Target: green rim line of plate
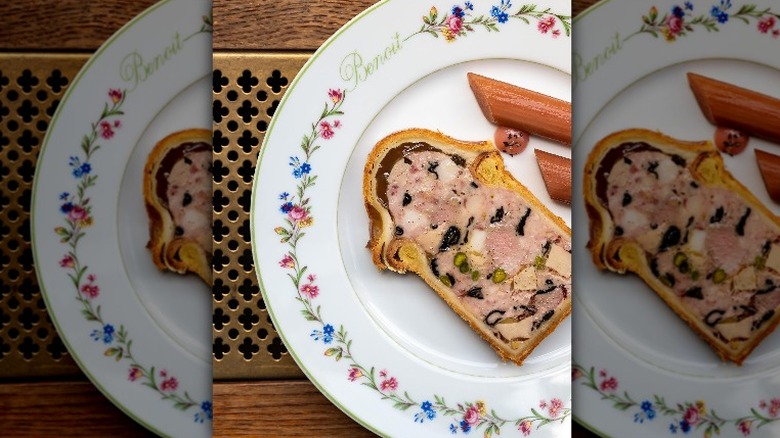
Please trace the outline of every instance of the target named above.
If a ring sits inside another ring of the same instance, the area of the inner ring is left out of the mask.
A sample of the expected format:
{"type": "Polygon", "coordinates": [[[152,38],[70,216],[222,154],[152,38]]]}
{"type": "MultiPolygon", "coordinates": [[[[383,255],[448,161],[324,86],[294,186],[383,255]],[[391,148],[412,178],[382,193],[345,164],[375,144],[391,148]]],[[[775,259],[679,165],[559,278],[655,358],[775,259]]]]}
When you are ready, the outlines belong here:
{"type": "MultiPolygon", "coordinates": [[[[263,158],[271,137],[274,126],[285,105],[291,97],[294,88],[303,77],[305,73],[315,62],[339,37],[362,19],[389,3],[391,0],[382,0],[357,15],[326,40],[296,75],[282,99],[265,135],[257,161],[253,184],[256,184],[260,171],[263,158]]],[[[329,393],[321,383],[315,379],[312,373],[304,364],[294,350],[290,348],[288,352],[316,388],[333,404],[362,426],[374,433],[381,436],[387,436],[365,420],[350,410],[329,393]]],[[[259,253],[254,224],[255,222],[256,202],[252,202],[250,213],[250,235],[253,243],[252,247],[255,264],[255,272],[263,295],[269,295],[263,281],[259,267],[261,258],[259,253]]],[[[272,319],[279,335],[285,345],[291,345],[281,329],[269,299],[265,299],[268,312],[272,319]]]]}
{"type": "Polygon", "coordinates": [[[573,19],[573,24],[579,21],[592,12],[609,3],[612,0],[601,0],[587,8],[575,17],[573,19]]]}
{"type": "MultiPolygon", "coordinates": [[[[106,50],[112,46],[117,39],[123,35],[143,19],[161,7],[172,2],[174,0],[163,0],[148,8],[124,25],[105,42],[99,48],[81,68],[63,97],[53,117],[38,156],[36,169],[41,169],[45,151],[51,139],[51,134],[61,113],[65,110],[67,101],[75,91],[79,82],[90,68],[106,50]]],[[[138,416],[128,408],[120,403],[112,395],[89,371],[82,360],[75,354],[68,339],[65,335],[53,309],[47,307],[48,312],[58,332],[70,355],[96,388],[117,407],[135,421],[155,433],[162,436],[168,436],[138,416]]],[[[37,170],[34,178],[31,202],[31,238],[33,249],[37,248],[36,242],[35,223],[36,216],[35,211],[36,200],[40,178],[37,170]]],[[[47,289],[44,284],[42,272],[37,268],[36,273],[41,291],[45,300],[48,296],[47,289]]],[[[37,253],[34,249],[33,256],[35,266],[40,268],[37,253]]]]}
{"type": "Polygon", "coordinates": [[[603,438],[610,438],[611,436],[601,431],[591,424],[585,421],[580,417],[573,414],[573,418],[575,422],[589,431],[603,438]]]}

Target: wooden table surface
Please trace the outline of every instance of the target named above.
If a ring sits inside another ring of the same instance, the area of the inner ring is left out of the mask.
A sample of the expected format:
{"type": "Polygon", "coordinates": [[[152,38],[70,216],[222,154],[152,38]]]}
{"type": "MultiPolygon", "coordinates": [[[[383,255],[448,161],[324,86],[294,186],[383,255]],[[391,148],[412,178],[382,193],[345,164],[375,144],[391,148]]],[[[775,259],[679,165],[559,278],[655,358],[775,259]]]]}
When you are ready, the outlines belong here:
{"type": "MultiPolygon", "coordinates": [[[[215,423],[213,436],[308,436],[357,437],[373,435],[343,414],[306,380],[215,382],[213,387],[215,423]]],[[[142,437],[151,435],[109,402],[83,375],[71,381],[44,379],[24,381],[0,381],[0,436],[16,436],[142,437]]],[[[375,2],[368,0],[326,0],[315,2],[295,0],[214,0],[214,50],[248,49],[257,50],[294,50],[313,51],[350,18],[375,2]],[[304,10],[295,17],[295,25],[288,25],[291,10],[304,10]],[[268,29],[259,38],[257,29],[268,29]]],[[[120,27],[156,0],[106,0],[91,2],[79,0],[0,1],[0,13],[4,24],[0,28],[0,52],[92,52],[120,27]]],[[[573,0],[572,5],[575,16],[596,0],[573,0]]],[[[593,436],[575,424],[573,436],[593,436]]]]}

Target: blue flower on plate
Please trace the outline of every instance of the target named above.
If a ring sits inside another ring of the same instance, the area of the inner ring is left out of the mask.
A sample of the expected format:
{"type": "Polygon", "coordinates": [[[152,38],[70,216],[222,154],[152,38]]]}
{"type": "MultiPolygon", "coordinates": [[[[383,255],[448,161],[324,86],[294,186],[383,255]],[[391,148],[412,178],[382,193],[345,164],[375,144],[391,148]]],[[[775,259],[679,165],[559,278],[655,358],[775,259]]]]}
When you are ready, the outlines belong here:
{"type": "Polygon", "coordinates": [[[335,331],[333,326],[329,324],[326,324],[323,328],[323,339],[324,343],[328,344],[332,342],[333,338],[333,335],[335,331]]]}
{"type": "Polygon", "coordinates": [[[467,434],[468,433],[470,432],[471,428],[471,426],[467,421],[463,420],[460,423],[460,427],[463,432],[467,434]]]}
{"type": "Polygon", "coordinates": [[[73,208],[74,206],[72,202],[67,202],[63,204],[62,204],[60,208],[60,209],[62,213],[66,213],[70,212],[73,208]]]}
{"type": "Polygon", "coordinates": [[[60,200],[66,200],[71,195],[67,192],[64,192],[60,194],[60,200]]]}
{"type": "Polygon", "coordinates": [[[453,6],[451,12],[453,16],[456,16],[462,18],[465,14],[464,10],[460,7],[460,6],[457,5],[453,6]]]}
{"type": "Polygon", "coordinates": [[[334,327],[330,324],[323,325],[323,330],[313,330],[310,336],[316,341],[322,339],[323,343],[328,344],[332,343],[333,339],[333,335],[335,331],[334,327]]]}
{"type": "Polygon", "coordinates": [[[113,340],[114,333],[115,331],[114,327],[110,324],[106,324],[103,328],[102,339],[103,337],[103,342],[106,344],[110,344],[113,340]]]}
{"type": "Polygon", "coordinates": [[[672,9],[672,14],[677,17],[680,18],[682,18],[685,14],[685,13],[682,7],[675,5],[672,9]]]}
{"type": "Polygon", "coordinates": [[[653,420],[656,414],[656,413],[653,407],[653,403],[648,400],[646,400],[642,402],[640,406],[644,414],[648,420],[653,420]]]}
{"type": "Polygon", "coordinates": [[[203,401],[200,406],[200,411],[196,413],[194,417],[195,419],[194,421],[198,423],[203,423],[207,419],[212,421],[213,415],[213,404],[209,401],[203,401]]]}
{"type": "Polygon", "coordinates": [[[692,11],[694,8],[693,2],[687,1],[685,3],[685,9],[690,10],[692,11]]]}
{"type": "Polygon", "coordinates": [[[292,210],[293,206],[292,202],[287,202],[283,204],[282,204],[280,208],[280,211],[285,214],[292,210]]]}
{"type": "Polygon", "coordinates": [[[466,1],[465,4],[465,8],[469,10],[473,10],[473,3],[470,1],[466,1]]]}
{"type": "Polygon", "coordinates": [[[287,192],[284,192],[280,194],[279,197],[280,200],[287,200],[287,198],[291,195],[287,192]]]}
{"type": "Polygon", "coordinates": [[[414,421],[417,422],[423,423],[425,419],[432,420],[436,417],[436,413],[431,402],[427,400],[420,404],[421,412],[416,413],[414,417],[414,421]]]}
{"type": "Polygon", "coordinates": [[[310,173],[311,167],[309,163],[305,162],[301,163],[300,158],[296,156],[295,157],[291,156],[290,159],[289,165],[293,167],[293,176],[296,178],[300,178],[304,175],[310,173]]]}
{"type": "Polygon", "coordinates": [[[496,18],[499,23],[504,23],[509,20],[508,19],[508,15],[497,6],[493,6],[491,9],[491,15],[496,18]]]}

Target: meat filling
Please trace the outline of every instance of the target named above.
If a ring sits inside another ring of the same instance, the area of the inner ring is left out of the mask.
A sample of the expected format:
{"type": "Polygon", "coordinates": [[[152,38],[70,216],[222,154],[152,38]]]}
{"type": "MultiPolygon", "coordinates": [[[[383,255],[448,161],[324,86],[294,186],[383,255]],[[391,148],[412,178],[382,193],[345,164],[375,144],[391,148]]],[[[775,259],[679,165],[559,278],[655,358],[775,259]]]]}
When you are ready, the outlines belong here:
{"type": "Polygon", "coordinates": [[[168,209],[172,216],[175,227],[175,236],[193,240],[208,253],[211,253],[212,188],[211,183],[212,179],[209,171],[212,154],[210,149],[190,152],[183,155],[181,159],[177,160],[166,176],[167,182],[166,196],[168,209]]]}
{"type": "Polygon", "coordinates": [[[496,336],[507,341],[528,339],[532,333],[553,316],[557,308],[571,292],[571,243],[538,212],[513,191],[484,184],[474,179],[462,159],[434,150],[412,152],[395,163],[387,179],[387,194],[388,208],[395,224],[395,236],[414,240],[426,253],[432,271],[446,287],[450,287],[469,310],[492,327],[496,336]]]}
{"type": "Polygon", "coordinates": [[[641,149],[626,153],[624,160],[616,160],[607,177],[606,200],[615,225],[614,235],[636,242],[645,251],[652,274],[679,296],[682,303],[724,340],[746,339],[768,319],[780,303],[780,236],[775,225],[750,207],[737,193],[722,187],[706,185],[696,180],[679,156],[671,156],[657,150],[641,149]]]}

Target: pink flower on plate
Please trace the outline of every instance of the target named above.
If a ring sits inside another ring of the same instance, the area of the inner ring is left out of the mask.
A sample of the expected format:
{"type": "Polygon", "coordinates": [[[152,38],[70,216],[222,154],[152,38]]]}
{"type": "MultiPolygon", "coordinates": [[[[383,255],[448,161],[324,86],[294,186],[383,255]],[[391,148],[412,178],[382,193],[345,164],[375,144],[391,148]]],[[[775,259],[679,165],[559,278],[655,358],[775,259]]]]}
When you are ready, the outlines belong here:
{"type": "Polygon", "coordinates": [[[340,120],[336,119],[333,124],[333,128],[340,128],[342,126],[340,120]]]}
{"type": "Polygon", "coordinates": [[[363,374],[361,370],[357,368],[354,367],[349,369],[348,380],[352,382],[356,381],[358,379],[363,376],[363,374]]]}
{"type": "Polygon", "coordinates": [[[113,122],[113,126],[116,128],[121,128],[122,124],[120,120],[119,121],[118,119],[113,122]]]}
{"type": "Polygon", "coordinates": [[[67,212],[67,217],[70,221],[74,222],[81,221],[85,220],[88,216],[86,209],[81,206],[77,205],[67,212]]]}
{"type": "Polygon", "coordinates": [[[518,427],[518,428],[522,433],[525,437],[526,436],[530,435],[532,428],[531,430],[532,425],[531,421],[527,420],[523,420],[525,421],[522,421],[518,427]]]}
{"type": "Polygon", "coordinates": [[[384,379],[380,384],[380,390],[384,392],[385,391],[395,391],[398,387],[398,383],[395,377],[389,377],[391,378],[384,379]]]}
{"type": "Polygon", "coordinates": [[[670,34],[675,36],[679,34],[682,30],[684,26],[684,22],[682,18],[672,14],[667,19],[665,24],[670,34]]]}
{"type": "Polygon", "coordinates": [[[445,24],[453,34],[460,34],[463,24],[462,19],[457,15],[451,15],[445,20],[445,24]]]}
{"type": "Polygon", "coordinates": [[[617,390],[618,386],[618,381],[613,377],[608,376],[606,370],[601,370],[599,374],[602,380],[599,386],[601,391],[613,391],[617,390]]]}
{"type": "Polygon", "coordinates": [[[552,16],[549,16],[545,19],[540,20],[537,26],[539,31],[544,34],[548,33],[548,31],[552,30],[554,27],[556,22],[556,18],[552,16]]]}
{"type": "Polygon", "coordinates": [[[700,416],[699,409],[695,406],[691,406],[684,412],[683,418],[686,422],[692,426],[695,426],[700,420],[700,416]]]}
{"type": "Polygon", "coordinates": [[[122,98],[123,94],[121,90],[117,89],[109,89],[109,90],[108,94],[111,100],[114,104],[118,103],[122,98]]]}
{"type": "Polygon", "coordinates": [[[133,381],[135,381],[144,375],[143,371],[136,367],[131,367],[128,372],[128,380],[133,381]]]}
{"type": "Polygon", "coordinates": [[[604,391],[613,391],[617,390],[618,384],[617,380],[613,377],[610,377],[610,378],[602,381],[600,385],[601,390],[604,391]]]}
{"type": "Polygon", "coordinates": [[[738,423],[737,429],[744,435],[742,436],[749,436],[751,432],[752,421],[748,420],[743,420],[738,423]]]}
{"type": "Polygon", "coordinates": [[[60,261],[59,263],[62,268],[70,268],[74,267],[75,263],[73,257],[69,255],[65,255],[60,261]]]}
{"type": "Polygon", "coordinates": [[[285,255],[281,261],[279,261],[279,265],[283,268],[287,268],[289,269],[294,268],[295,265],[294,260],[290,255],[285,255]]]}
{"type": "Polygon", "coordinates": [[[765,34],[774,28],[776,21],[775,17],[771,16],[768,16],[758,21],[757,26],[759,32],[765,34]]]}
{"type": "Polygon", "coordinates": [[[572,367],[572,381],[574,381],[581,377],[585,376],[584,375],[583,373],[580,369],[572,367]]]}
{"type": "Polygon", "coordinates": [[[558,29],[555,29],[552,33],[552,37],[555,38],[559,37],[561,33],[562,32],[558,29]]]}
{"type": "Polygon", "coordinates": [[[288,213],[288,217],[291,221],[296,222],[303,220],[308,216],[308,214],[305,208],[296,205],[292,207],[288,213]]]}
{"type": "Polygon", "coordinates": [[[313,299],[314,298],[316,298],[319,294],[319,290],[318,286],[315,285],[310,283],[307,283],[301,287],[301,293],[308,296],[313,299]]]}
{"type": "Polygon", "coordinates": [[[464,414],[463,420],[472,426],[479,422],[480,416],[479,411],[476,406],[471,406],[464,414]]]}
{"type": "Polygon", "coordinates": [[[331,89],[328,91],[328,95],[331,99],[334,104],[336,104],[340,102],[343,98],[343,94],[342,90],[338,89],[331,89]]]}
{"type": "Polygon", "coordinates": [[[332,138],[333,137],[335,133],[334,134],[333,128],[330,123],[326,121],[322,121],[320,124],[320,134],[323,138],[327,140],[332,138]]]}
{"type": "Polygon", "coordinates": [[[91,283],[86,283],[81,286],[81,292],[86,296],[91,299],[92,299],[96,298],[99,294],[100,291],[99,286],[95,285],[91,283]]]}
{"type": "Polygon", "coordinates": [[[553,398],[550,402],[549,413],[552,418],[554,418],[558,416],[563,405],[562,401],[558,398],[553,398]]]}
{"type": "Polygon", "coordinates": [[[88,274],[87,279],[90,283],[94,282],[96,279],[96,278],[95,274],[88,274]]]}
{"type": "Polygon", "coordinates": [[[773,398],[770,402],[768,409],[768,412],[771,417],[777,417],[778,413],[779,410],[780,412],[780,399],[776,398],[773,398]]]}
{"type": "Polygon", "coordinates": [[[107,121],[102,121],[100,124],[100,133],[101,137],[105,139],[109,139],[113,137],[115,133],[113,129],[112,128],[112,124],[107,121]]]}
{"type": "Polygon", "coordinates": [[[163,391],[174,391],[177,389],[178,385],[178,380],[174,377],[173,376],[166,379],[161,383],[160,388],[163,391]]]}

